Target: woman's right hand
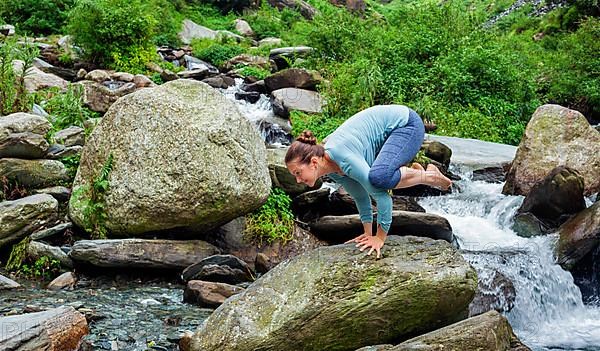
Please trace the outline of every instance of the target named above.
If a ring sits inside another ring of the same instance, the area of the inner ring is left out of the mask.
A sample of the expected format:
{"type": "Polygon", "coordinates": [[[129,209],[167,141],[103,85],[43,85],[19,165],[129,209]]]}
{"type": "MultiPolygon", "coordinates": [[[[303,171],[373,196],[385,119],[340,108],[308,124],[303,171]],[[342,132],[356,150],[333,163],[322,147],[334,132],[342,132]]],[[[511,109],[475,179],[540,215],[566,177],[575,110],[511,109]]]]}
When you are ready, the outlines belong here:
{"type": "Polygon", "coordinates": [[[347,241],[344,243],[350,243],[354,242],[356,243],[360,243],[364,241],[369,240],[367,239],[373,235],[370,233],[364,233],[358,236],[353,239],[347,241]]]}

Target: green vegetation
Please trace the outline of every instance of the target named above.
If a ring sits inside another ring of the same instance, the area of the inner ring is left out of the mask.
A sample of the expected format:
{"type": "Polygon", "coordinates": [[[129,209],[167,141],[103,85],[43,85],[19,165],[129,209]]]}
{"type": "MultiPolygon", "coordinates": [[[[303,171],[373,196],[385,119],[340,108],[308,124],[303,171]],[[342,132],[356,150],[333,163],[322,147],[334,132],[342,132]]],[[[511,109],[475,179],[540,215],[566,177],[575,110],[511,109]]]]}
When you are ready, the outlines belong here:
{"type": "Polygon", "coordinates": [[[2,0],[0,3],[0,16],[5,21],[15,26],[19,30],[36,34],[47,35],[61,32],[66,20],[68,12],[74,4],[75,0],[2,0]]]}
{"type": "Polygon", "coordinates": [[[65,165],[70,179],[74,179],[80,163],[80,159],[81,155],[79,154],[75,154],[75,155],[64,157],[59,160],[65,165]]]}
{"type": "Polygon", "coordinates": [[[231,40],[223,36],[221,39],[217,40],[204,39],[200,40],[193,40],[191,44],[193,48],[193,55],[200,59],[211,63],[217,66],[222,66],[227,61],[236,56],[245,52],[244,48],[236,44],[234,40],[231,40]]]}
{"type": "Polygon", "coordinates": [[[268,70],[262,68],[251,66],[245,66],[241,67],[236,70],[241,76],[246,77],[253,77],[259,80],[261,80],[265,78],[271,74],[272,73],[268,70]]]}
{"type": "Polygon", "coordinates": [[[13,245],[9,258],[5,267],[9,271],[15,271],[19,270],[24,263],[27,257],[27,248],[31,240],[29,235],[22,240],[18,243],[13,245]]]}
{"type": "Polygon", "coordinates": [[[51,116],[50,121],[52,125],[51,135],[58,131],[71,126],[75,126],[84,127],[84,123],[87,119],[99,117],[99,114],[89,109],[83,105],[83,86],[79,85],[69,85],[66,91],[61,91],[57,88],[53,88],[42,91],[35,94],[35,101],[51,116]]]}
{"type": "Polygon", "coordinates": [[[262,245],[265,242],[270,243],[279,240],[285,243],[293,238],[294,220],[294,216],[291,210],[291,198],[281,189],[277,188],[273,188],[265,204],[256,211],[246,216],[246,226],[245,235],[262,245]]]}
{"type": "Polygon", "coordinates": [[[9,271],[16,272],[18,276],[22,276],[26,278],[34,279],[51,280],[59,274],[61,267],[59,261],[45,256],[40,257],[34,261],[30,260],[27,256],[27,247],[31,241],[30,237],[27,237],[13,246],[10,256],[5,268],[9,271]]]}
{"type": "Polygon", "coordinates": [[[31,103],[29,94],[25,88],[25,83],[24,79],[28,69],[32,67],[33,61],[39,53],[32,43],[18,44],[15,39],[5,39],[0,42],[0,115],[5,115],[17,112],[28,111],[31,107],[31,103]],[[13,64],[13,60],[22,60],[22,65],[16,70],[13,64]]]}

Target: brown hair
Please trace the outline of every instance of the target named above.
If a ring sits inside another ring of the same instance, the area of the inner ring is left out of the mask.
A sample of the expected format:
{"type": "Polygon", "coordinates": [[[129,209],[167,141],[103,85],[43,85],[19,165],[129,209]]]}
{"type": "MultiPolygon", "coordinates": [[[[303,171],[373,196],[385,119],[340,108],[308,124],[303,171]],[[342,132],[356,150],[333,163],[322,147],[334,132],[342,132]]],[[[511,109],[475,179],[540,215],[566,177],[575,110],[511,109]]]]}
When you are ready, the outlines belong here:
{"type": "Polygon", "coordinates": [[[304,130],[296,139],[290,146],[286,154],[285,159],[286,164],[290,162],[297,161],[302,164],[308,164],[313,156],[322,157],[324,156],[324,148],[321,144],[317,144],[317,140],[312,131],[308,130],[304,130]]]}

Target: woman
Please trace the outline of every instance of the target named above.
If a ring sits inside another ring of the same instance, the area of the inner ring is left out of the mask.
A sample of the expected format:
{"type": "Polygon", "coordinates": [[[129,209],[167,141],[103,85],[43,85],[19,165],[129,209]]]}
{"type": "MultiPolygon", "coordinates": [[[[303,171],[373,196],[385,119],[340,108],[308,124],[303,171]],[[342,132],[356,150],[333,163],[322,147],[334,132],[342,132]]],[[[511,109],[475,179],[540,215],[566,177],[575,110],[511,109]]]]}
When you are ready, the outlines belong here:
{"type": "Polygon", "coordinates": [[[350,118],[327,137],[324,145],[318,145],[312,132],[304,131],[288,149],[285,159],[286,166],[298,182],[313,186],[319,177],[327,175],[342,186],[352,197],[356,203],[364,229],[363,234],[349,241],[357,244],[361,251],[370,248],[369,255],[375,250],[379,259],[392,219],[392,200],[387,190],[423,184],[447,190],[453,183],[431,164],[425,169],[417,164],[410,168],[405,166],[412,160],[420,148],[424,138],[424,125],[418,114],[408,107],[400,105],[380,105],[363,110],[350,118]],[[372,235],[372,225],[373,217],[370,196],[376,200],[378,212],[377,219],[378,224],[376,235],[372,235]]]}

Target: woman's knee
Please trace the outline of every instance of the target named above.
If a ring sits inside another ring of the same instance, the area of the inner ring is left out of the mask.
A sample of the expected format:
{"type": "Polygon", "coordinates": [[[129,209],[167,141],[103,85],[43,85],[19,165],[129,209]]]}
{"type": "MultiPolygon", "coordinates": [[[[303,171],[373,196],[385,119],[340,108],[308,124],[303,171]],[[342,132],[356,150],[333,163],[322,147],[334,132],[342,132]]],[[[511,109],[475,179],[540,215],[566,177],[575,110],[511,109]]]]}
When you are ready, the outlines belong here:
{"type": "Polygon", "coordinates": [[[381,169],[371,169],[369,173],[369,181],[374,187],[382,189],[393,189],[398,183],[400,179],[400,174],[399,170],[390,171],[381,169]]]}

